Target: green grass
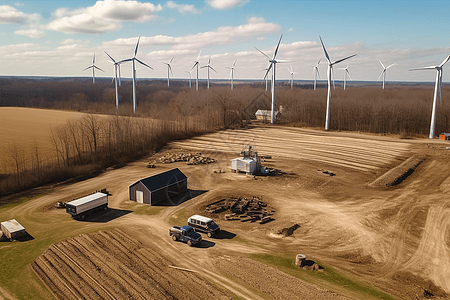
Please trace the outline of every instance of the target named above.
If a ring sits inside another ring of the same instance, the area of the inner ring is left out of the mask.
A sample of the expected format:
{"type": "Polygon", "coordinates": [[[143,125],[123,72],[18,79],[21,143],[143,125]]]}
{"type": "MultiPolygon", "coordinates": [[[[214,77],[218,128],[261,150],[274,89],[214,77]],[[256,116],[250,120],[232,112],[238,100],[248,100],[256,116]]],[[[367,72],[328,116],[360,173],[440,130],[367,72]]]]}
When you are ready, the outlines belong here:
{"type": "Polygon", "coordinates": [[[183,209],[180,209],[173,215],[169,218],[169,223],[173,226],[182,226],[187,224],[188,216],[186,213],[187,212],[183,209]]]}
{"type": "Polygon", "coordinates": [[[0,201],[0,210],[12,208],[29,201],[30,200],[38,198],[47,194],[53,193],[53,189],[46,189],[44,190],[40,190],[39,192],[31,194],[30,196],[24,196],[16,199],[12,199],[6,203],[1,203],[0,201]]]}
{"type": "Polygon", "coordinates": [[[135,214],[142,215],[148,215],[150,216],[157,215],[162,211],[163,211],[165,207],[159,207],[147,205],[142,205],[134,207],[132,209],[135,214]]]}
{"type": "Polygon", "coordinates": [[[356,279],[350,278],[338,272],[332,268],[317,261],[315,262],[324,268],[323,271],[319,271],[299,270],[295,264],[295,254],[291,253],[286,254],[278,254],[274,255],[270,254],[252,254],[248,256],[255,260],[273,267],[281,271],[300,279],[326,288],[343,295],[358,299],[381,299],[394,300],[395,298],[385,293],[366,283],[356,279]]]}

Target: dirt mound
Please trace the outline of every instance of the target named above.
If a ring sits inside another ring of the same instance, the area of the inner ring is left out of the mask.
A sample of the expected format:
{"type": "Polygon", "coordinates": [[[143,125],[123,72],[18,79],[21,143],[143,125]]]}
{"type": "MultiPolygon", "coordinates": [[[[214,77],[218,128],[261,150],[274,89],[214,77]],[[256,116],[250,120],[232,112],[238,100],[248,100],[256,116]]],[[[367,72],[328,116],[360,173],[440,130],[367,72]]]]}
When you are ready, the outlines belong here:
{"type": "Polygon", "coordinates": [[[293,234],[296,229],[300,228],[300,225],[296,224],[293,225],[288,227],[283,228],[277,232],[277,234],[285,236],[285,237],[290,236],[293,234]]]}
{"type": "Polygon", "coordinates": [[[423,156],[414,155],[396,167],[390,170],[372,182],[367,186],[372,187],[391,187],[399,184],[415,171],[414,170],[425,160],[425,157],[423,156]]]}
{"type": "Polygon", "coordinates": [[[208,157],[202,156],[202,154],[200,153],[168,153],[155,161],[152,163],[150,163],[150,165],[154,165],[156,163],[164,163],[164,164],[177,162],[184,161],[188,165],[208,164],[216,162],[216,160],[208,157]]]}
{"type": "Polygon", "coordinates": [[[31,264],[33,270],[44,283],[57,299],[176,299],[230,299],[221,292],[190,272],[186,272],[173,268],[173,264],[159,253],[128,236],[125,232],[119,229],[114,230],[82,235],[72,238],[51,246],[31,264]]]}

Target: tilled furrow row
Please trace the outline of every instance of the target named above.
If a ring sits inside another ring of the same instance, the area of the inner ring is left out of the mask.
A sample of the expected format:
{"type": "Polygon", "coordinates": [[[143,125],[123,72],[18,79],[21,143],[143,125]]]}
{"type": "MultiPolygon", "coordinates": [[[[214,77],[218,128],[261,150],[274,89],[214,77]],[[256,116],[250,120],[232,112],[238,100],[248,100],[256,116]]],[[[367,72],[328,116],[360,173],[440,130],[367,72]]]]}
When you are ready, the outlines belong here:
{"type": "Polygon", "coordinates": [[[97,262],[109,266],[105,271],[113,280],[113,284],[118,284],[122,285],[122,289],[126,289],[133,299],[155,299],[161,296],[158,288],[151,279],[147,278],[143,279],[139,277],[136,273],[140,273],[139,271],[135,272],[131,269],[124,265],[125,260],[116,258],[109,248],[101,248],[88,236],[84,235],[77,238],[75,242],[78,243],[80,248],[85,248],[81,251],[91,253],[91,259],[97,262]]]}

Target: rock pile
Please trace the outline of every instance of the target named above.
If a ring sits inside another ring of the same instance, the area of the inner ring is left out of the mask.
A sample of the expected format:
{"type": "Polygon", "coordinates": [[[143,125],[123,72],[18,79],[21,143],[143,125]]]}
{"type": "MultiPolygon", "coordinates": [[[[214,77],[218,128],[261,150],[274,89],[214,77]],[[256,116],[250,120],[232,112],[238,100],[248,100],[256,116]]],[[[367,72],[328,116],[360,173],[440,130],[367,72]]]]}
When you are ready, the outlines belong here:
{"type": "Polygon", "coordinates": [[[176,162],[185,161],[187,165],[209,164],[212,163],[216,162],[216,160],[208,157],[202,156],[201,153],[178,153],[180,154],[172,153],[168,153],[162,157],[155,161],[155,162],[164,163],[164,164],[168,163],[172,163],[176,162]]]}

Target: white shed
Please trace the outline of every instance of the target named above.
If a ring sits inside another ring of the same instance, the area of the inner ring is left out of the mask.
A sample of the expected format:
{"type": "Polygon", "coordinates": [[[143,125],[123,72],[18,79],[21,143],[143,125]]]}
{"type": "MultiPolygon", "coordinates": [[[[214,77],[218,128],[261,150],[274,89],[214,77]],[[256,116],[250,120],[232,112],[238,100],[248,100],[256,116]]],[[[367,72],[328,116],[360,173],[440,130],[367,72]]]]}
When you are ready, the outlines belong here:
{"type": "Polygon", "coordinates": [[[13,240],[23,236],[27,234],[24,227],[18,222],[14,219],[11,220],[3,222],[0,223],[1,227],[1,229],[4,234],[8,239],[13,240]]]}
{"type": "Polygon", "coordinates": [[[244,172],[247,174],[253,174],[257,172],[258,166],[257,168],[257,163],[254,159],[247,157],[239,157],[241,158],[236,158],[231,160],[231,168],[233,172],[244,172]]]}

